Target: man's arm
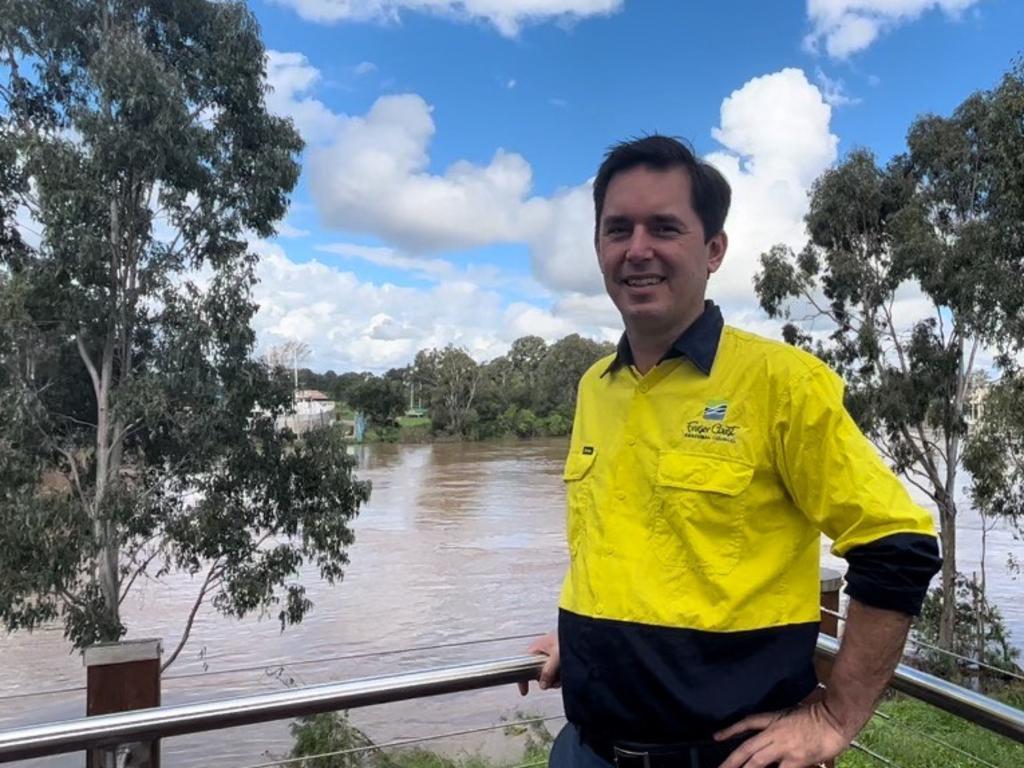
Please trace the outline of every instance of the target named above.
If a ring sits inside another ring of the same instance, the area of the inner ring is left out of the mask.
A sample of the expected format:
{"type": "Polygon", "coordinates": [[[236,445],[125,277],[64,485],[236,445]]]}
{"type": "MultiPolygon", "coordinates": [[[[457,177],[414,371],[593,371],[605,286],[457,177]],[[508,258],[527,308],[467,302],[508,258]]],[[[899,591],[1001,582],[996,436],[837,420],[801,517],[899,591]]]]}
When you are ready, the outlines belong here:
{"type": "Polygon", "coordinates": [[[823,699],[789,711],[753,715],[716,734],[715,739],[724,739],[751,731],[760,732],[747,739],[720,768],[762,768],[778,763],[779,768],[806,768],[833,758],[846,749],[870,718],[900,659],[912,619],[904,613],[872,607],[851,598],[845,630],[823,699]]]}

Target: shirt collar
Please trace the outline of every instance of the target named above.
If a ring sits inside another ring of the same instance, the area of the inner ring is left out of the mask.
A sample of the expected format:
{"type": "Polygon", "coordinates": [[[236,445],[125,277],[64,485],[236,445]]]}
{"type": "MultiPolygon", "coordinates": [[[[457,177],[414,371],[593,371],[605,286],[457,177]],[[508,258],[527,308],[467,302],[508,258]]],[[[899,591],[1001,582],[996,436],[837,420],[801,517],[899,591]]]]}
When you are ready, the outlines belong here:
{"type": "MultiPolygon", "coordinates": [[[[717,353],[724,322],[720,308],[711,301],[706,299],[703,312],[675,341],[658,363],[677,357],[685,357],[691,361],[697,369],[709,376],[717,353]]],[[[627,336],[623,333],[618,343],[615,357],[601,376],[615,371],[624,366],[633,364],[634,360],[627,336]]]]}

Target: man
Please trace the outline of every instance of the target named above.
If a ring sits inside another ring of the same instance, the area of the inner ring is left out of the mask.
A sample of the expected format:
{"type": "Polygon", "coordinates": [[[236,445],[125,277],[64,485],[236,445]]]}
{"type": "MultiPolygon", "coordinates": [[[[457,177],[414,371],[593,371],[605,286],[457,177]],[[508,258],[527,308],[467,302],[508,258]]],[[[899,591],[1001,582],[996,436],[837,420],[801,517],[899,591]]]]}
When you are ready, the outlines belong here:
{"type": "Polygon", "coordinates": [[[568,725],[557,737],[551,757],[552,768],[670,768],[804,768],[832,758],[845,749],[869,718],[900,657],[909,626],[940,563],[931,516],[915,505],[844,410],[841,379],[813,355],[724,325],[719,307],[704,299],[708,280],[722,265],[728,241],[723,227],[732,194],[723,176],[672,138],[652,136],[618,145],[607,154],[594,182],[596,253],[607,291],[621,314],[626,329],[615,354],[598,362],[581,379],[566,473],[571,562],[561,593],[558,630],[530,647],[548,657],[540,676],[540,688],[561,684],[568,725]],[[819,545],[821,531],[833,540],[833,552],[847,559],[848,622],[826,692],[818,696],[812,660],[819,624],[819,545]]]}

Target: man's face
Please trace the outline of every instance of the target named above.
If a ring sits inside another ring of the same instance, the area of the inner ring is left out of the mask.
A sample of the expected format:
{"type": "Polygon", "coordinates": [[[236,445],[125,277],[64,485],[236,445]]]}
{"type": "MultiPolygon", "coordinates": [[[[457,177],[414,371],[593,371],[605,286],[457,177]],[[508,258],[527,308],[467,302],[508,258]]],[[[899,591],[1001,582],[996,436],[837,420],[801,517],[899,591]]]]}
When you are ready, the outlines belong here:
{"type": "Polygon", "coordinates": [[[659,337],[679,333],[702,313],[708,274],[718,270],[728,244],[723,231],[706,243],[702,224],[691,204],[691,184],[688,172],[681,168],[658,170],[641,165],[614,175],[608,187],[596,239],[597,253],[607,292],[621,313],[626,326],[631,332],[659,337]]]}

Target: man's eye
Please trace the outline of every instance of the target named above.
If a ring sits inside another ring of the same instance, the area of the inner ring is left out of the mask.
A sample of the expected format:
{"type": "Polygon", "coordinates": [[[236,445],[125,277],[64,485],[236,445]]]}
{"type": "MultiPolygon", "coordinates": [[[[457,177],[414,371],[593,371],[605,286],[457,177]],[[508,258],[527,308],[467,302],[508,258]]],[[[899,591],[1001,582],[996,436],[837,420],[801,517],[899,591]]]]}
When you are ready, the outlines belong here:
{"type": "Polygon", "coordinates": [[[678,234],[680,231],[679,227],[672,225],[661,225],[656,228],[656,233],[664,235],[671,235],[678,234]]]}

